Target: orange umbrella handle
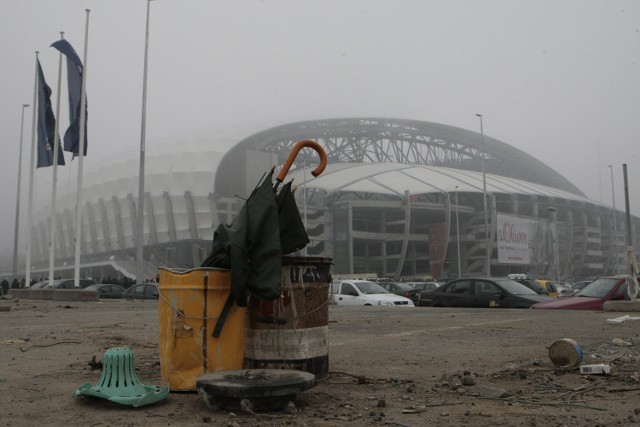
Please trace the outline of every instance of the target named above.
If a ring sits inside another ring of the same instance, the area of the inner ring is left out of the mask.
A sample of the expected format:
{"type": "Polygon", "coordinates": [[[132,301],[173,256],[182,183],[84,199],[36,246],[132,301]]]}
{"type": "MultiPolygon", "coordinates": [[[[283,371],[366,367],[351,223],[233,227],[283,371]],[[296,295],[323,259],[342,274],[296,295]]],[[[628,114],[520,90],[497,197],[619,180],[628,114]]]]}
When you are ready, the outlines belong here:
{"type": "Polygon", "coordinates": [[[287,174],[297,155],[302,148],[307,147],[311,148],[317,152],[320,158],[320,164],[310,173],[315,177],[319,176],[325,169],[327,162],[327,157],[325,152],[321,145],[314,141],[310,140],[303,140],[296,143],[292,149],[288,157],[276,179],[278,183],[283,182],[287,174]]]}

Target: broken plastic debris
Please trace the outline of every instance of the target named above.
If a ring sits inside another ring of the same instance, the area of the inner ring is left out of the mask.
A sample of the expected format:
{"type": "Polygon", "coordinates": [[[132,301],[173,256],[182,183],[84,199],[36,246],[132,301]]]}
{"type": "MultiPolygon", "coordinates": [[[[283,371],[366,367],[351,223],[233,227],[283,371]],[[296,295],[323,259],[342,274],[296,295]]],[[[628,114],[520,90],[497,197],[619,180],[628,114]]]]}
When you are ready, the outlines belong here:
{"type": "Polygon", "coordinates": [[[588,365],[584,365],[580,366],[580,374],[599,374],[608,375],[611,370],[610,366],[605,364],[592,364],[588,365]]]}
{"type": "Polygon", "coordinates": [[[613,344],[618,346],[629,347],[633,345],[633,343],[628,341],[623,340],[619,338],[614,338],[612,341],[613,344]]]}
{"type": "Polygon", "coordinates": [[[640,317],[634,317],[627,315],[611,319],[607,319],[607,324],[621,324],[626,321],[636,320],[640,320],[640,317]]]}

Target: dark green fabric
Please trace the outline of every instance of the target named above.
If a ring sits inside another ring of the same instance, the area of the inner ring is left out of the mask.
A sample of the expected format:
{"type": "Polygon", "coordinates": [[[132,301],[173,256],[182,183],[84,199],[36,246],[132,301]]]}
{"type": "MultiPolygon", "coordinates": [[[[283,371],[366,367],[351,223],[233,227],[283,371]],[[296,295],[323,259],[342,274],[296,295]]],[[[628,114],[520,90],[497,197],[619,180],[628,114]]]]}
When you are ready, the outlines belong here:
{"type": "Polygon", "coordinates": [[[283,254],[288,254],[304,248],[310,242],[302,220],[292,190],[291,192],[292,180],[290,182],[284,185],[276,197],[276,204],[278,208],[281,247],[283,254]]]}
{"type": "Polygon", "coordinates": [[[238,306],[247,306],[248,295],[252,294],[261,299],[272,300],[279,298],[281,294],[281,285],[282,251],[280,243],[280,231],[278,213],[272,185],[273,170],[252,193],[231,225],[221,225],[216,229],[211,251],[206,260],[202,263],[203,267],[231,268],[231,291],[238,306]]]}

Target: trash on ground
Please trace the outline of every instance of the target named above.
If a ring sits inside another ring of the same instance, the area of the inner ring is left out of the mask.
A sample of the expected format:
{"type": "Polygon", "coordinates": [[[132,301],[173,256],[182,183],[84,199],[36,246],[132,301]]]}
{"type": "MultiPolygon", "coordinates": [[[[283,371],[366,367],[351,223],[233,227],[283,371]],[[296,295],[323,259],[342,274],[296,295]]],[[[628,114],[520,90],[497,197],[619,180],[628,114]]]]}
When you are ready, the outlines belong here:
{"type": "Polygon", "coordinates": [[[74,396],[88,396],[105,399],[119,404],[138,407],[158,402],[165,399],[169,393],[169,388],[165,386],[154,386],[142,384],[135,372],[133,351],[129,348],[125,347],[108,348],[103,357],[103,368],[101,377],[96,386],[92,386],[88,383],[82,385],[75,391],[74,396]]]}
{"type": "Polygon", "coordinates": [[[596,375],[600,374],[602,375],[606,375],[610,374],[611,370],[610,365],[604,364],[590,364],[588,365],[584,365],[580,366],[580,374],[592,374],[596,375]]]}
{"type": "Polygon", "coordinates": [[[626,315],[618,317],[617,318],[607,319],[607,324],[621,324],[625,322],[626,321],[631,321],[640,320],[640,317],[637,317],[626,315]]]}
{"type": "Polygon", "coordinates": [[[632,346],[633,344],[632,342],[620,339],[621,338],[614,338],[612,341],[613,344],[617,346],[628,347],[632,346]]]}
{"type": "Polygon", "coordinates": [[[549,347],[549,355],[551,360],[557,367],[564,368],[574,368],[580,365],[582,361],[583,355],[582,349],[575,340],[566,338],[555,342],[549,347]]]}

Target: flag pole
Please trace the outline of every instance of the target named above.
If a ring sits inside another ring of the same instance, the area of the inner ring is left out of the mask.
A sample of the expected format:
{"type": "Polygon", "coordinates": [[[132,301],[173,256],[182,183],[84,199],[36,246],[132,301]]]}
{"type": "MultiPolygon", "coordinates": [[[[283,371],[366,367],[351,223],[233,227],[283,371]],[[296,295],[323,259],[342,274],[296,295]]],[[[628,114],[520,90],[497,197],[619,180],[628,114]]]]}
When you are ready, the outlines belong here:
{"type": "Polygon", "coordinates": [[[20,132],[20,143],[18,165],[18,173],[16,197],[15,229],[14,232],[14,242],[13,265],[12,271],[14,279],[17,279],[17,268],[19,223],[20,201],[20,196],[22,160],[23,142],[24,116],[24,112],[25,108],[29,107],[29,104],[22,104],[20,132]]]}
{"type": "Polygon", "coordinates": [[[140,156],[139,181],[138,202],[137,227],[136,246],[136,261],[137,259],[136,283],[143,283],[143,252],[144,198],[145,149],[146,127],[146,109],[147,87],[148,57],[149,31],[149,18],[150,4],[151,0],[147,0],[146,19],[145,42],[143,80],[142,110],[141,127],[140,156]]]}
{"type": "Polygon", "coordinates": [[[27,242],[26,251],[25,282],[25,287],[30,287],[31,281],[31,241],[33,200],[35,173],[36,131],[36,113],[38,109],[37,104],[38,82],[38,56],[39,52],[35,51],[36,58],[35,65],[34,92],[32,106],[33,106],[32,117],[31,158],[30,156],[29,185],[28,208],[28,218],[26,244],[27,242]]]}
{"type": "MultiPolygon", "coordinates": [[[[59,64],[58,71],[56,109],[55,117],[57,118],[55,123],[53,163],[52,193],[52,197],[50,221],[50,232],[49,255],[49,284],[52,284],[54,279],[54,263],[55,241],[55,225],[57,176],[58,156],[59,142],[60,104],[61,81],[62,69],[62,52],[59,55],[59,64]]],[[[60,33],[62,40],[64,37],[64,33],[62,30],[60,33]]]]}
{"type": "Polygon", "coordinates": [[[86,13],[85,38],[84,42],[83,65],[82,85],[81,90],[79,135],[78,150],[78,174],[77,191],[76,214],[75,247],[74,278],[74,288],[80,288],[80,265],[82,220],[81,216],[82,206],[81,208],[82,200],[81,193],[82,189],[83,167],[83,162],[85,147],[86,103],[86,88],[87,66],[88,39],[89,19],[90,9],[85,9],[86,13]]]}

